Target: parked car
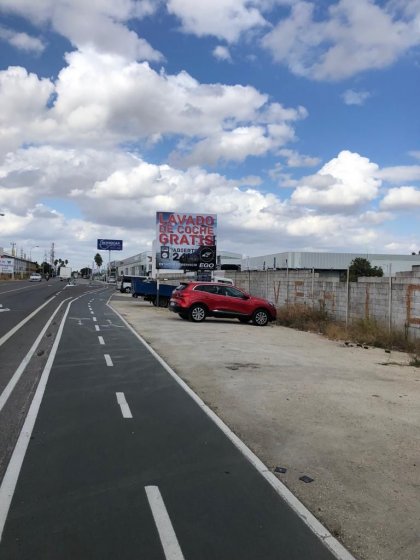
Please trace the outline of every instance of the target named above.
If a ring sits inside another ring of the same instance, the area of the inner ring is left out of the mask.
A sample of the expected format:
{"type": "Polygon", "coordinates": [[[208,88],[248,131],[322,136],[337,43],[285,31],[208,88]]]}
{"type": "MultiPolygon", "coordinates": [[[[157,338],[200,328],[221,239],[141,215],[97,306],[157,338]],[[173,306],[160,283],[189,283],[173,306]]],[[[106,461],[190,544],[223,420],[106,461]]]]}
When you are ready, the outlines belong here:
{"type": "Polygon", "coordinates": [[[120,291],[122,293],[130,293],[131,291],[132,283],[132,279],[137,279],[141,281],[147,280],[146,276],[124,275],[122,276],[117,278],[116,287],[116,289],[120,291]]]}
{"type": "Polygon", "coordinates": [[[41,274],[37,273],[32,273],[29,278],[29,281],[34,282],[38,282],[42,281],[42,277],[41,274]]]}
{"type": "Polygon", "coordinates": [[[265,299],[252,296],[236,287],[220,283],[200,282],[183,282],[173,291],[168,308],[178,314],[183,319],[188,319],[195,322],[204,321],[207,316],[230,318],[237,318],[241,322],[245,323],[252,321],[254,325],[263,326],[276,319],[276,308],[272,303],[265,299]]]}

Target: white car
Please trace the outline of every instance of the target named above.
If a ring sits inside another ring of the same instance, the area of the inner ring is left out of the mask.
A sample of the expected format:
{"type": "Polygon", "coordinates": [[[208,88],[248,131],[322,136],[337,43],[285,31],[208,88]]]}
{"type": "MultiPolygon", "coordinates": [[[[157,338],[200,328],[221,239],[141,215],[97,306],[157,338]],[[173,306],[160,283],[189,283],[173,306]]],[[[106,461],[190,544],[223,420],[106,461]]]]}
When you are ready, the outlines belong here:
{"type": "Polygon", "coordinates": [[[41,274],[37,273],[32,273],[30,276],[29,281],[34,282],[39,282],[43,279],[42,278],[41,274]]]}

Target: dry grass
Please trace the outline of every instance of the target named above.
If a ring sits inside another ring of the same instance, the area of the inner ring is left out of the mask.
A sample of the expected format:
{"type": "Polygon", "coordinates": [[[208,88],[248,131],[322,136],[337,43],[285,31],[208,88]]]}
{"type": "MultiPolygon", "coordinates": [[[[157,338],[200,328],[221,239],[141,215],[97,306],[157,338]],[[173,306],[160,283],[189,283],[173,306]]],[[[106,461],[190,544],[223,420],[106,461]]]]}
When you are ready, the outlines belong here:
{"type": "Polygon", "coordinates": [[[420,367],[420,340],[410,340],[404,331],[389,331],[387,327],[371,319],[357,320],[346,328],[345,324],[332,320],[324,309],[313,309],[306,305],[290,305],[277,310],[277,324],[295,329],[320,333],[334,340],[342,340],[392,350],[406,352],[412,355],[411,365],[420,367]]]}

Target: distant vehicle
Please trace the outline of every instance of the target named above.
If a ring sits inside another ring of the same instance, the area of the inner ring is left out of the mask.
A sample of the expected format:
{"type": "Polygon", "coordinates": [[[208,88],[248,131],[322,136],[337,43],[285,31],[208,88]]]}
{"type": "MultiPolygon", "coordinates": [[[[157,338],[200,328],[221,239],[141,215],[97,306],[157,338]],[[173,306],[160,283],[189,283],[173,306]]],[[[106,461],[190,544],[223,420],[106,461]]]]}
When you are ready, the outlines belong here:
{"type": "Polygon", "coordinates": [[[60,281],[67,280],[71,279],[72,275],[72,271],[71,267],[60,266],[60,272],[59,270],[60,281]]]}
{"type": "Polygon", "coordinates": [[[107,277],[107,283],[116,283],[116,277],[111,275],[107,277]]]}
{"type": "Polygon", "coordinates": [[[131,293],[132,281],[133,278],[137,280],[142,281],[146,280],[148,278],[145,276],[127,275],[123,275],[117,279],[116,285],[116,289],[120,291],[122,293],[131,293]]]}
{"type": "Polygon", "coordinates": [[[37,273],[32,273],[30,276],[29,281],[34,282],[40,282],[42,281],[42,277],[41,274],[37,273]]]}
{"type": "Polygon", "coordinates": [[[232,279],[223,277],[219,277],[215,276],[212,281],[229,285],[234,285],[234,281],[232,279]]]}
{"type": "Polygon", "coordinates": [[[191,282],[180,284],[172,294],[169,305],[169,309],[178,314],[183,319],[188,319],[195,322],[203,322],[207,316],[226,318],[236,318],[243,323],[253,322],[255,326],[265,326],[268,322],[276,320],[276,307],[266,299],[254,297],[233,286],[225,284],[212,282],[191,282]]]}

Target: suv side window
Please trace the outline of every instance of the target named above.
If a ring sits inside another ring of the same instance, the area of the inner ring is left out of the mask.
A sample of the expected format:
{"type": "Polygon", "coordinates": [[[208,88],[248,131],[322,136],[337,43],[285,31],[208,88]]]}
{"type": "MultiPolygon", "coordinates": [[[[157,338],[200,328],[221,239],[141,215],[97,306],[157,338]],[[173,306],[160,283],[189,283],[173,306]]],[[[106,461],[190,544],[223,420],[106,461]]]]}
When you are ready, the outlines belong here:
{"type": "Polygon", "coordinates": [[[243,298],[243,296],[244,294],[239,290],[233,287],[227,286],[224,287],[225,295],[232,297],[239,298],[243,298]]]}
{"type": "Polygon", "coordinates": [[[213,294],[219,293],[217,291],[217,286],[205,285],[200,285],[195,287],[195,291],[200,291],[213,294]]]}

